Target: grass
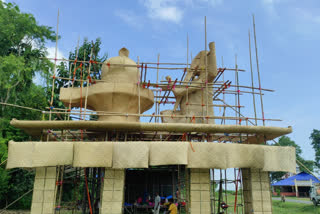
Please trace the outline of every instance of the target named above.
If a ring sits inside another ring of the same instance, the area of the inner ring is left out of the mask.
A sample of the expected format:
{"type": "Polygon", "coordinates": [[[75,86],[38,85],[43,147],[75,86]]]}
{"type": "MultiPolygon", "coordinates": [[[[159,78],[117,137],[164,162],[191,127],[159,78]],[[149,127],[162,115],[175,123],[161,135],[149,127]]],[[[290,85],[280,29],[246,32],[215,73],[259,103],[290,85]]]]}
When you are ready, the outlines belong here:
{"type": "Polygon", "coordinates": [[[286,202],[284,203],[280,201],[274,201],[272,202],[273,208],[273,214],[285,214],[289,213],[302,214],[320,214],[320,206],[315,207],[314,205],[310,204],[304,204],[293,202],[286,202]]]}

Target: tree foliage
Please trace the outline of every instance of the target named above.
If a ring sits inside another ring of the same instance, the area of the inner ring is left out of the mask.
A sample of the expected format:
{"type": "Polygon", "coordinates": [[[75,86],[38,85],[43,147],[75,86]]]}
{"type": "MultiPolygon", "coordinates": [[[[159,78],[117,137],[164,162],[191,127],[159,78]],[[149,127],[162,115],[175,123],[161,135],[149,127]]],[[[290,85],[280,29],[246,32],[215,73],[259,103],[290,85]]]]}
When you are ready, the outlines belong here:
{"type": "Polygon", "coordinates": [[[320,130],[314,129],[313,130],[310,136],[311,144],[312,145],[314,150],[315,150],[315,163],[319,169],[320,165],[320,130]]]}
{"type": "MultiPolygon", "coordinates": [[[[100,55],[101,45],[101,39],[97,38],[94,42],[89,42],[86,37],[83,42],[80,46],[69,53],[69,62],[67,63],[61,62],[57,67],[57,76],[65,78],[74,78],[75,80],[74,82],[72,81],[57,78],[55,82],[56,84],[54,92],[54,99],[53,106],[55,107],[64,108],[63,103],[59,99],[58,95],[61,87],[67,87],[72,85],[72,83],[74,87],[78,87],[82,84],[85,88],[88,82],[87,80],[89,65],[90,57],[92,61],[90,68],[90,76],[93,83],[95,79],[100,79],[101,71],[101,65],[93,62],[104,62],[107,58],[107,54],[100,55]],[[75,66],[74,60],[77,60],[78,64],[77,62],[75,66]],[[83,80],[81,82],[76,80],[83,80]],[[85,63],[82,61],[88,61],[85,63]],[[92,57],[91,54],[91,49],[92,51],[92,57]]],[[[47,97],[51,97],[51,92],[49,89],[47,97]]],[[[51,85],[49,84],[49,85],[51,89],[51,85]]]]}
{"type": "MultiPolygon", "coordinates": [[[[52,63],[48,60],[41,58],[46,56],[45,41],[54,41],[55,37],[55,33],[50,27],[39,25],[33,15],[21,12],[16,4],[8,3],[4,3],[0,1],[0,97],[0,103],[7,103],[39,109],[44,109],[47,105],[46,91],[44,87],[35,84],[34,79],[36,74],[47,76],[52,70],[52,63]]],[[[0,108],[0,159],[2,163],[7,157],[7,145],[9,140],[20,141],[30,140],[30,137],[22,131],[11,126],[9,121],[13,118],[24,120],[29,119],[41,119],[41,112],[6,106],[2,104],[0,108]]],[[[20,169],[5,170],[3,164],[0,169],[0,207],[4,207],[8,203],[13,201],[32,188],[34,172],[20,169]]],[[[31,194],[18,201],[12,208],[30,208],[31,194]]]]}

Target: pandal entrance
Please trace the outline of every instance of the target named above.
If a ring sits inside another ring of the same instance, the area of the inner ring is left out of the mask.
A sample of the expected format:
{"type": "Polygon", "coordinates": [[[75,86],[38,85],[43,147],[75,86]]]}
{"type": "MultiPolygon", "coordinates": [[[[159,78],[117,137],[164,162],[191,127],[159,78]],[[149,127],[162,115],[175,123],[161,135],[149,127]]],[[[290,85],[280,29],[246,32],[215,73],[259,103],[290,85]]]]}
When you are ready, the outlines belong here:
{"type": "Polygon", "coordinates": [[[187,186],[186,182],[187,170],[185,166],[175,165],[170,166],[162,166],[152,167],[144,169],[126,169],[125,184],[124,209],[124,213],[129,214],[152,213],[154,207],[156,194],[158,193],[161,198],[161,207],[160,209],[161,213],[167,209],[165,204],[168,200],[172,198],[177,205],[179,213],[186,213],[187,201],[187,186]]]}

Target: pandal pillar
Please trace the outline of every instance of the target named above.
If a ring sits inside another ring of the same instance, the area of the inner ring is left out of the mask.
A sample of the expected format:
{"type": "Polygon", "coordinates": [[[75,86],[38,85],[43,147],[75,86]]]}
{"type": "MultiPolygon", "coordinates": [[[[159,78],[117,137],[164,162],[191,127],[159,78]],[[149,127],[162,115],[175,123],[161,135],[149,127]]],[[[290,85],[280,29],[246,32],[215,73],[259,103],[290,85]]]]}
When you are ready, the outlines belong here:
{"type": "Polygon", "coordinates": [[[245,210],[245,214],[272,214],[272,205],[270,187],[269,177],[269,173],[258,169],[246,168],[247,169],[242,169],[243,183],[244,204],[245,210]]]}

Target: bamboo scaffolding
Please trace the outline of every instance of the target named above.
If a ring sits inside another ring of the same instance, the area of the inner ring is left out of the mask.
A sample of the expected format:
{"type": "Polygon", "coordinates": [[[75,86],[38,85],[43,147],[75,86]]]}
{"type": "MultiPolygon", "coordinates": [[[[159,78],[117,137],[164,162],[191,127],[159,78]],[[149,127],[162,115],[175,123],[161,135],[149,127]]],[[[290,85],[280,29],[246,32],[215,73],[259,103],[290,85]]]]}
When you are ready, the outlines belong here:
{"type": "MultiPolygon", "coordinates": [[[[231,83],[230,87],[235,87],[246,88],[251,89],[260,90],[260,88],[248,86],[238,85],[240,86],[236,85],[232,85],[231,83]]],[[[224,85],[224,83],[208,83],[208,85],[224,85]]],[[[275,92],[275,90],[267,89],[265,89],[261,88],[262,91],[275,92]]],[[[177,81],[177,83],[190,83],[187,81],[177,81]]],[[[197,84],[202,85],[206,83],[203,83],[199,82],[195,82],[192,84],[197,84]]],[[[163,81],[159,81],[162,82],[169,82],[165,80],[161,80],[163,81]]],[[[181,85],[184,86],[190,86],[188,85],[181,85]]],[[[151,84],[155,85],[152,83],[151,83],[151,84]]],[[[190,87],[192,87],[191,85],[190,87]]]]}
{"type": "MultiPolygon", "coordinates": [[[[141,65],[139,64],[144,64],[142,63],[138,64],[138,65],[120,64],[110,64],[106,62],[95,62],[95,64],[99,64],[103,65],[104,64],[111,67],[136,67],[141,68],[141,65]]],[[[184,71],[185,67],[152,67],[148,67],[148,69],[153,69],[158,70],[156,69],[165,70],[180,70],[184,71]]],[[[73,62],[76,60],[62,59],[56,59],[56,61],[64,61],[69,62],[73,62]]],[[[91,63],[88,61],[81,60],[75,62],[79,63],[91,63]]],[[[39,59],[43,59],[54,60],[54,58],[39,57],[41,58],[39,59]]],[[[236,70],[234,69],[236,68],[225,68],[225,70],[232,71],[236,70]]],[[[238,69],[238,71],[245,72],[245,70],[243,69],[238,69]]],[[[191,71],[195,71],[195,69],[190,69],[191,71]]],[[[164,63],[159,63],[159,65],[162,65],[164,63]]],[[[157,65],[157,63],[153,63],[156,65],[157,65]]],[[[167,62],[166,64],[168,64],[167,62]]]]}
{"type": "MultiPolygon", "coordinates": [[[[184,84],[185,85],[178,85],[176,84],[175,88],[188,87],[193,88],[197,88],[201,89],[202,87],[200,86],[184,84]]],[[[258,90],[260,91],[259,88],[253,88],[249,86],[234,85],[230,85],[230,87],[234,87],[245,88],[258,90]]],[[[168,84],[164,84],[150,83],[150,86],[153,87],[164,87],[170,85],[168,84]]],[[[82,81],[79,79],[74,79],[62,77],[54,77],[57,79],[70,80],[72,80],[80,82],[82,81]]],[[[242,93],[249,93],[260,94],[260,92],[243,91],[239,91],[242,93]]],[[[274,92],[274,90],[268,89],[260,89],[263,91],[274,92]]],[[[208,86],[208,88],[218,89],[220,87],[212,86],[208,86]]],[[[94,80],[97,82],[105,82],[107,81],[101,80],[94,80]]],[[[216,85],[225,85],[223,84],[213,84],[216,85]]],[[[181,82],[182,81],[177,81],[177,83],[181,82]]],[[[208,85],[214,85],[209,83],[208,85]]],[[[163,82],[167,82],[165,81],[160,81],[163,82]]],[[[199,83],[194,83],[197,84],[199,83]]],[[[224,90],[227,91],[229,90],[224,90]]],[[[185,81],[184,83],[186,83],[185,81]]],[[[201,82],[200,84],[202,84],[201,82]]],[[[235,92],[234,90],[233,92],[235,92]]],[[[262,95],[264,95],[263,93],[262,95]]]]}

